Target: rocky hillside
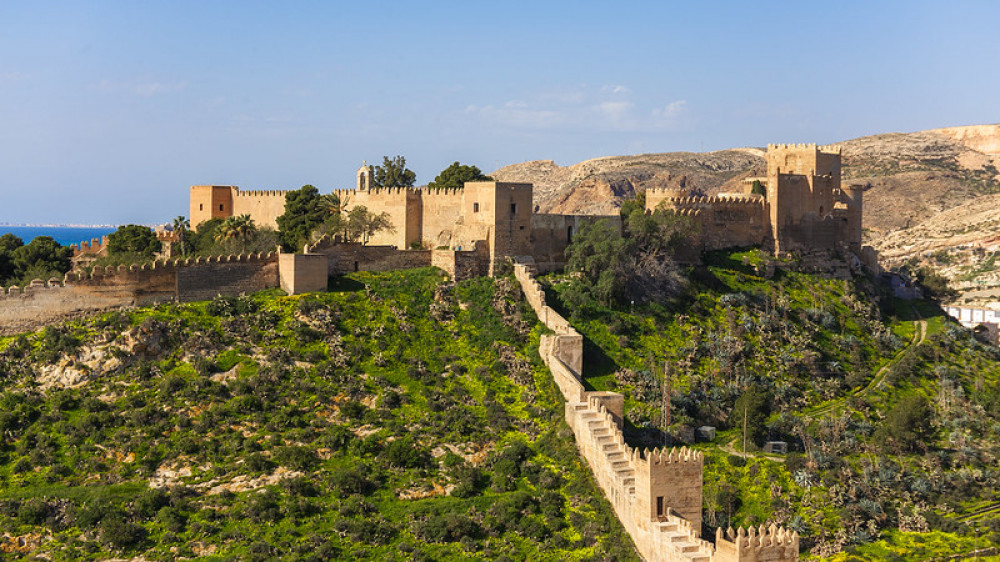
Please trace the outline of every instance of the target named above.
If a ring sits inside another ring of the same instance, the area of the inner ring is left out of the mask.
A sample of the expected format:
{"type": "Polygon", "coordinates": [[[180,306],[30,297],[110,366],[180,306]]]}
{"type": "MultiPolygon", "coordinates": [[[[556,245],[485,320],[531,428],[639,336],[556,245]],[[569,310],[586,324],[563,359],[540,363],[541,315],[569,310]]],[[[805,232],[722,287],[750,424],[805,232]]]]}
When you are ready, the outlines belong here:
{"type": "Polygon", "coordinates": [[[671,153],[608,157],[589,160],[567,167],[559,166],[550,160],[528,162],[505,167],[490,174],[499,181],[526,181],[534,184],[535,203],[540,212],[575,214],[615,214],[621,200],[649,187],[681,187],[713,193],[736,187],[741,179],[749,175],[763,172],[765,168],[764,151],[753,147],[706,153],[671,153]]]}
{"type": "Polygon", "coordinates": [[[580,276],[552,275],[545,278],[547,298],[584,337],[584,379],[595,390],[620,392],[625,398],[626,440],[640,446],[693,439],[698,427],[713,426],[718,432],[692,445],[705,454],[703,518],[709,528],[780,523],[800,533],[803,560],[941,560],[980,548],[1000,546],[1000,349],[982,343],[949,319],[930,301],[892,299],[884,287],[864,277],[844,282],[800,272],[758,250],[708,253],[703,265],[692,270],[684,296],[651,306],[628,303],[606,306],[580,297],[580,276]],[[772,440],[788,443],[788,455],[773,455],[760,449],[772,440]]]}
{"type": "Polygon", "coordinates": [[[536,353],[539,327],[513,279],[478,279],[451,284],[435,269],[375,274],[361,273],[338,280],[332,292],[287,298],[272,291],[244,297],[110,313],[0,340],[0,559],[267,560],[636,560],[631,545],[579,456],[562,418],[562,398],[536,353]]]}
{"type": "MultiPolygon", "coordinates": [[[[917,256],[922,252],[990,244],[998,229],[987,219],[980,220],[978,209],[988,209],[994,203],[993,196],[1000,192],[1000,125],[981,125],[908,133],[889,133],[842,141],[845,181],[872,184],[865,201],[865,226],[869,243],[898,262],[917,256]]],[[[622,199],[649,187],[676,186],[711,193],[737,190],[743,178],[765,173],[764,151],[760,148],[745,148],[706,153],[669,153],[599,158],[564,167],[549,161],[534,161],[504,167],[491,174],[500,181],[532,181],[535,185],[535,202],[540,212],[569,213],[614,213],[622,199]]]]}

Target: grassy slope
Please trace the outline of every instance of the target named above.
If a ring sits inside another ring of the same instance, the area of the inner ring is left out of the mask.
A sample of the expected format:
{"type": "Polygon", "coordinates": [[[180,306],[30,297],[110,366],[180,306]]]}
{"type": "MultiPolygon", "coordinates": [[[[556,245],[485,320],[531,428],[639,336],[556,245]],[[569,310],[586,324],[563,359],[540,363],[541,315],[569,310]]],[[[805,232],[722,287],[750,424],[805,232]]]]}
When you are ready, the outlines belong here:
{"type": "Polygon", "coordinates": [[[401,556],[412,559],[634,559],[635,553],[578,455],[562,419],[561,397],[537,356],[538,323],[506,280],[476,279],[448,290],[436,269],[382,274],[356,274],[342,279],[330,293],[291,298],[269,293],[243,298],[135,310],[0,341],[0,529],[33,540],[34,553],[60,560],[143,554],[148,560],[211,554],[213,558],[384,559],[401,556]],[[54,364],[78,374],[73,388],[41,387],[54,364]],[[170,485],[152,490],[151,480],[170,485]]]}
{"type": "MultiPolygon", "coordinates": [[[[714,442],[695,445],[706,452],[705,519],[709,525],[745,525],[781,521],[802,532],[807,554],[878,559],[964,552],[980,547],[1000,542],[1000,518],[995,510],[970,518],[974,510],[1000,502],[997,460],[1000,455],[1000,354],[972,339],[970,332],[946,320],[932,304],[878,299],[877,289],[866,281],[844,282],[779,269],[771,281],[758,277],[756,265],[764,258],[757,251],[710,255],[707,267],[693,271],[689,294],[668,306],[626,310],[569,311],[572,323],[586,336],[585,374],[591,387],[624,392],[631,442],[652,445],[664,442],[661,414],[664,363],[671,375],[672,434],[677,437],[682,426],[714,425],[722,430],[714,442]],[[729,422],[735,400],[751,388],[763,393],[772,409],[760,438],[789,441],[794,452],[786,457],[761,454],[751,442],[746,460],[737,454],[743,447],[739,421],[729,422]],[[932,435],[909,450],[881,432],[893,407],[914,394],[926,397],[933,406],[932,435]],[[936,528],[936,533],[903,532],[936,528]]],[[[562,278],[550,279],[556,294],[568,289],[562,278]]]]}

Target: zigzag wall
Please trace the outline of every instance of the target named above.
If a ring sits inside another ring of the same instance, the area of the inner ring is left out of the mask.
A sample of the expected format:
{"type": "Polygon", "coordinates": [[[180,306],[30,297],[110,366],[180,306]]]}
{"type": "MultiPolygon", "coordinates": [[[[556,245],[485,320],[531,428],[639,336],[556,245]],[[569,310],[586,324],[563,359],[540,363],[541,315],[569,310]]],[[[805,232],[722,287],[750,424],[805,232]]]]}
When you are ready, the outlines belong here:
{"type": "Polygon", "coordinates": [[[718,531],[715,544],[700,538],[702,498],[703,458],[701,452],[685,449],[637,450],[626,443],[621,430],[624,400],[619,393],[587,391],[581,381],[583,365],[582,338],[563,317],[546,304],[544,291],[534,277],[533,265],[516,263],[513,272],[521,285],[526,299],[543,323],[555,334],[542,335],[539,351],[566,400],[566,420],[574,433],[578,448],[642,557],[649,562],[782,562],[798,560],[798,535],[780,528],[718,531]]]}
{"type": "Polygon", "coordinates": [[[24,288],[13,286],[6,290],[0,287],[0,336],[31,330],[58,320],[75,317],[88,313],[122,307],[148,305],[169,301],[188,301],[209,299],[221,295],[228,296],[257,291],[278,286],[278,254],[256,254],[161,261],[139,266],[95,267],[90,271],[70,272],[61,280],[54,278],[47,282],[37,279],[24,288]]]}

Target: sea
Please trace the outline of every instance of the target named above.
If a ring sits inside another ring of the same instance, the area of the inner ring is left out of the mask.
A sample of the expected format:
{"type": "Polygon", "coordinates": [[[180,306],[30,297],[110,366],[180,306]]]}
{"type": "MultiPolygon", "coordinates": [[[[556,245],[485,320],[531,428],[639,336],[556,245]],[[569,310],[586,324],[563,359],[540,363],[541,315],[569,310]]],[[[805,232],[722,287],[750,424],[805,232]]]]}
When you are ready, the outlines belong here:
{"type": "Polygon", "coordinates": [[[37,236],[50,236],[62,245],[78,244],[83,241],[90,241],[95,238],[99,239],[115,231],[118,227],[104,226],[12,226],[0,225],[0,235],[11,233],[19,237],[26,245],[37,236]]]}

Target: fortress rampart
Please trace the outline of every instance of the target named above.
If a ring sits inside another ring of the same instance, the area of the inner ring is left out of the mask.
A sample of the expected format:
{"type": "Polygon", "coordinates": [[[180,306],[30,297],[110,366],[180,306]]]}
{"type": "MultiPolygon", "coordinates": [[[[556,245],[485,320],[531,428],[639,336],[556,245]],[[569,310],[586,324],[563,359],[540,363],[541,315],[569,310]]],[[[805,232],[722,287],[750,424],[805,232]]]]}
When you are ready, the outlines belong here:
{"type": "Polygon", "coordinates": [[[78,244],[70,244],[69,246],[73,251],[73,257],[77,257],[86,254],[98,254],[106,249],[108,242],[108,236],[104,236],[100,238],[94,238],[90,241],[82,241],[78,244]]]}
{"type": "Polygon", "coordinates": [[[583,360],[581,335],[560,315],[546,304],[544,290],[534,277],[534,267],[528,263],[515,263],[514,272],[529,303],[545,326],[555,333],[542,335],[539,347],[540,355],[550,370],[566,401],[565,412],[567,423],[572,428],[579,450],[588,463],[599,485],[643,558],[651,562],[781,562],[798,560],[799,539],[797,533],[773,526],[769,528],[716,531],[715,544],[701,539],[703,459],[702,452],[686,449],[634,449],[627,444],[622,433],[624,398],[619,393],[587,391],[582,382],[583,360]]]}
{"type": "Polygon", "coordinates": [[[776,253],[821,250],[834,251],[845,247],[857,255],[862,255],[862,230],[863,186],[841,187],[841,148],[837,146],[818,146],[814,144],[772,144],[766,149],[767,173],[766,178],[750,178],[742,183],[743,193],[704,197],[690,197],[676,189],[649,189],[646,193],[646,210],[663,209],[691,218],[698,231],[691,237],[695,250],[713,250],[737,246],[752,246],[768,248],[776,253]],[[765,188],[766,196],[752,192],[754,180],[760,181],[765,188]]]}
{"type": "Polygon", "coordinates": [[[8,335],[33,329],[58,320],[120,307],[149,305],[170,301],[189,301],[210,299],[220,295],[236,295],[278,286],[277,254],[245,255],[159,261],[144,265],[95,267],[87,271],[71,271],[62,279],[36,280],[24,288],[14,286],[7,289],[0,288],[0,335],[8,335]]]}

